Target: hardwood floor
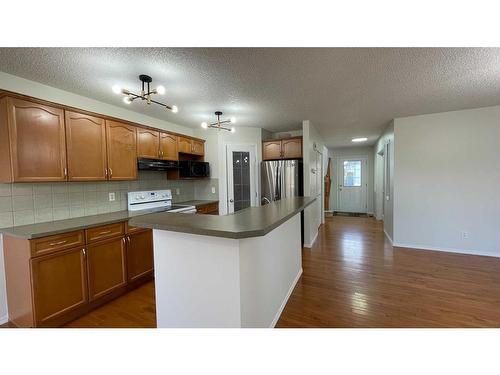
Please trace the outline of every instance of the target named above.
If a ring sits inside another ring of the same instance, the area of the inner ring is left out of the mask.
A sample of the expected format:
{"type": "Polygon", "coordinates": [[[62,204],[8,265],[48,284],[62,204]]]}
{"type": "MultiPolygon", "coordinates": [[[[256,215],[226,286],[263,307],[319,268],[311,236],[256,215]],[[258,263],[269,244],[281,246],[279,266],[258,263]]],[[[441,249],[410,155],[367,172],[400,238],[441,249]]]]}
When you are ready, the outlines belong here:
{"type": "MultiPolygon", "coordinates": [[[[393,248],[383,234],[382,223],[372,218],[336,216],[326,219],[314,247],[303,251],[303,274],[292,294],[276,327],[500,327],[500,258],[476,256],[399,248],[393,248]]],[[[115,327],[156,327],[154,286],[151,282],[70,323],[64,327],[110,328],[115,327]]]]}
{"type": "Polygon", "coordinates": [[[65,325],[64,328],[156,328],[156,319],[154,282],[149,282],[87,314],[65,325]]]}
{"type": "Polygon", "coordinates": [[[303,251],[303,274],[292,294],[276,327],[500,327],[500,258],[467,255],[399,248],[393,248],[384,236],[381,223],[372,218],[362,218],[335,216],[326,219],[326,224],[321,227],[315,247],[303,251]]]}

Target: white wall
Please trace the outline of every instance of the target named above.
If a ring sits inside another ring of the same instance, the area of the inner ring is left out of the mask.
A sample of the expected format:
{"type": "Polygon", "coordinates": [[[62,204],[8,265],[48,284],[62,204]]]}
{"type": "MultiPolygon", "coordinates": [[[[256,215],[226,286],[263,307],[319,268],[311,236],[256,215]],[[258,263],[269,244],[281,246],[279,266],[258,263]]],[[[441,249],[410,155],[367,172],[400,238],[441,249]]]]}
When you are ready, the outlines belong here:
{"type": "Polygon", "coordinates": [[[394,119],[395,153],[394,190],[394,244],[400,246],[453,251],[475,254],[500,256],[500,106],[394,119]],[[463,239],[461,235],[462,230],[468,232],[468,239],[463,239]]]}
{"type": "Polygon", "coordinates": [[[338,158],[351,157],[361,157],[367,159],[367,169],[366,173],[367,183],[367,213],[373,213],[374,189],[374,162],[373,147],[365,146],[366,147],[361,146],[357,147],[332,148],[328,150],[328,155],[331,159],[333,172],[332,177],[332,183],[330,199],[330,206],[332,210],[338,207],[338,186],[340,183],[338,177],[339,166],[337,164],[338,158]]]}
{"type": "Polygon", "coordinates": [[[379,212],[383,211],[384,231],[391,241],[393,240],[394,205],[394,153],[395,144],[394,127],[394,122],[392,121],[386,128],[381,136],[378,140],[373,149],[374,155],[374,169],[378,171],[382,170],[382,174],[378,173],[375,176],[378,180],[373,184],[379,187],[379,190],[375,191],[375,197],[374,202],[378,202],[380,207],[375,206],[375,210],[379,212]],[[388,194],[383,194],[384,176],[384,159],[376,156],[382,149],[383,151],[386,144],[389,144],[389,164],[390,170],[389,177],[389,190],[388,194]],[[383,166],[379,166],[381,162],[383,166]]]}
{"type": "MultiPolygon", "coordinates": [[[[323,174],[321,162],[316,166],[316,156],[318,152],[322,155],[324,148],[324,144],[321,135],[309,120],[303,120],[303,153],[304,175],[304,196],[316,196],[318,199],[304,210],[304,247],[311,247],[313,245],[318,233],[318,228],[324,220],[324,213],[322,210],[323,188],[323,174]],[[316,174],[312,172],[312,169],[319,169],[316,174]]],[[[323,155],[324,159],[328,155],[323,155]]]]}

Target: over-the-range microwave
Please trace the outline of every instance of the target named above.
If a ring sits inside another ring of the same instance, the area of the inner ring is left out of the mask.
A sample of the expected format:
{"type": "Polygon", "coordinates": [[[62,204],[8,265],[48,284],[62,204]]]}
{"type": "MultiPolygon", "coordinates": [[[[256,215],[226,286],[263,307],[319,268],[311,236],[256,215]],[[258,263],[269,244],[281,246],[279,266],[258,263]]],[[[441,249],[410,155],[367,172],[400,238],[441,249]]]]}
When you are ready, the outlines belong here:
{"type": "Polygon", "coordinates": [[[188,160],[183,161],[179,161],[179,173],[180,177],[201,178],[210,177],[210,167],[208,162],[203,162],[188,160]]]}

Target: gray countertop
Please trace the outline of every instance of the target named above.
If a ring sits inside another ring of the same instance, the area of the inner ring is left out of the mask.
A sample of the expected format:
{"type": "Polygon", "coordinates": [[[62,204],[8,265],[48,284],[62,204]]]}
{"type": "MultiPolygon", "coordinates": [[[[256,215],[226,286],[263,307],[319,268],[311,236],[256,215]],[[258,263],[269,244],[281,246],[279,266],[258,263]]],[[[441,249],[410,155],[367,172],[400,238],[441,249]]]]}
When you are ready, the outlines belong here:
{"type": "MultiPolygon", "coordinates": [[[[6,228],[0,228],[0,233],[24,239],[33,239],[72,231],[76,230],[80,230],[127,220],[137,216],[149,214],[157,212],[161,212],[161,210],[151,210],[131,212],[126,210],[109,213],[61,220],[6,228]]],[[[210,200],[196,200],[198,201],[176,202],[175,205],[197,205],[218,202],[210,200]]]]}
{"type": "Polygon", "coordinates": [[[205,215],[191,215],[179,213],[169,213],[165,212],[148,214],[135,217],[130,220],[130,224],[139,227],[219,237],[238,239],[263,236],[283,223],[302,210],[310,204],[314,202],[315,197],[295,197],[273,202],[264,206],[247,208],[230,215],[219,216],[205,215]]]}

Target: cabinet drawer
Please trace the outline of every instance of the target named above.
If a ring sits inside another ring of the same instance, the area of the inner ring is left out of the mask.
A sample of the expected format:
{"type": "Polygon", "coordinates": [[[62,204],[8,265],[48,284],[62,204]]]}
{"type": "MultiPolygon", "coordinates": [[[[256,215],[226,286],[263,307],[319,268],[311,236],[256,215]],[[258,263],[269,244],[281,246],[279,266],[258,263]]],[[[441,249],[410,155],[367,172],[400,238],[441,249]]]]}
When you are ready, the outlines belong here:
{"type": "Polygon", "coordinates": [[[86,237],[87,243],[95,242],[106,239],[119,236],[123,236],[125,233],[124,222],[119,222],[121,223],[116,223],[102,226],[89,229],[86,230],[86,237]]]}
{"type": "Polygon", "coordinates": [[[84,245],[84,231],[75,231],[71,232],[60,234],[39,238],[31,240],[31,256],[34,257],[38,256],[52,253],[56,251],[84,245]]]}
{"type": "Polygon", "coordinates": [[[219,209],[218,204],[218,202],[214,203],[212,203],[207,206],[207,213],[214,214],[218,214],[219,209]]]}
{"type": "Polygon", "coordinates": [[[131,225],[127,222],[127,234],[134,233],[142,231],[147,230],[147,228],[143,228],[131,225]]]}
{"type": "Polygon", "coordinates": [[[203,206],[197,206],[196,209],[196,213],[199,214],[203,214],[207,213],[207,207],[209,206],[205,205],[201,205],[203,206]]]}

